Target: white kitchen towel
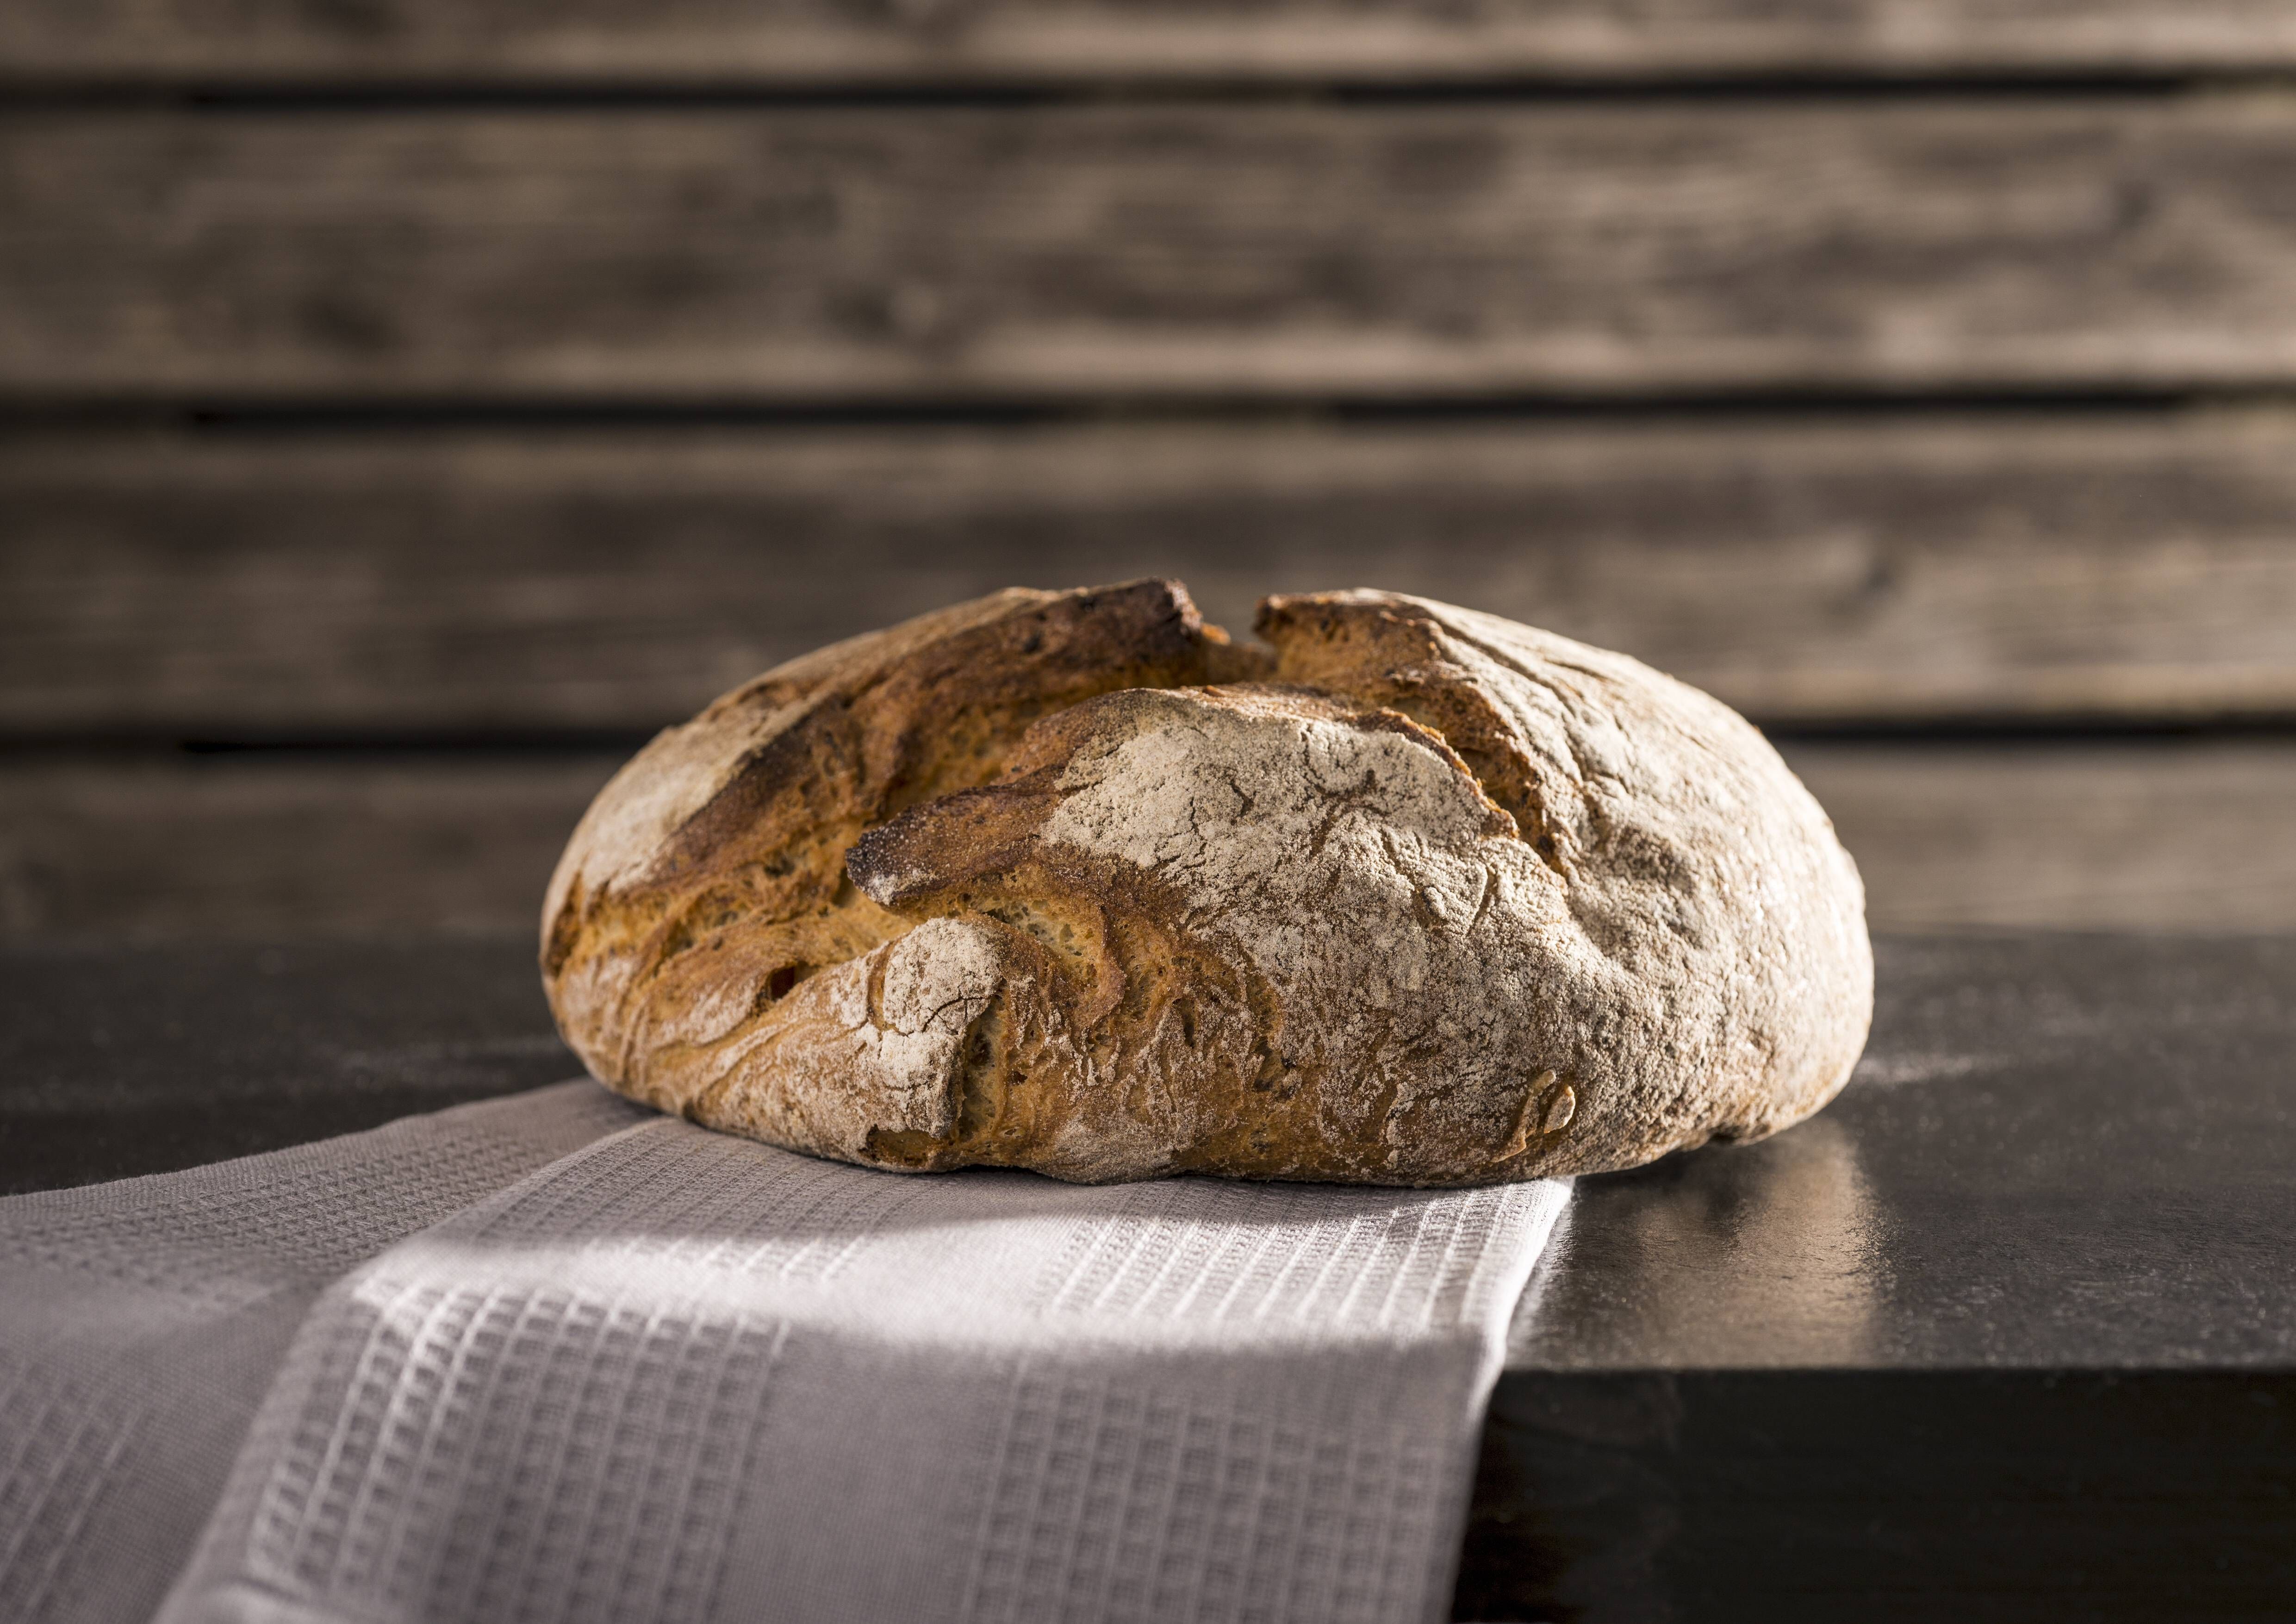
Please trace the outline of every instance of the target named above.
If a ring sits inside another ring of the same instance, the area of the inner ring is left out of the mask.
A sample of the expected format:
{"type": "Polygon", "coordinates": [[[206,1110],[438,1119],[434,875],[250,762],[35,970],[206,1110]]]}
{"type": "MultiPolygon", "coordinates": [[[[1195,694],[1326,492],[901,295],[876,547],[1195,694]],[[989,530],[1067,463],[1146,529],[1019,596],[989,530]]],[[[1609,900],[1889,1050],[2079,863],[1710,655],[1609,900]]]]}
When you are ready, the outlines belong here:
{"type": "Polygon", "coordinates": [[[308,1309],[329,1284],[376,1252],[642,1115],[593,1083],[582,1082],[409,1119],[381,1129],[170,1175],[0,1199],[0,1620],[144,1624],[182,1569],[228,1475],[233,1458],[308,1309]]]}
{"type": "Polygon", "coordinates": [[[835,1165],[656,1119],[601,1140],[357,1267],[315,1306],[249,1434],[220,1504],[161,1616],[173,1624],[569,1620],[1423,1620],[1444,1614],[1484,1405],[1501,1362],[1506,1319],[1567,1193],[1559,1183],[1450,1192],[1251,1185],[1193,1178],[1090,1189],[996,1170],[911,1177],[835,1165]]]}

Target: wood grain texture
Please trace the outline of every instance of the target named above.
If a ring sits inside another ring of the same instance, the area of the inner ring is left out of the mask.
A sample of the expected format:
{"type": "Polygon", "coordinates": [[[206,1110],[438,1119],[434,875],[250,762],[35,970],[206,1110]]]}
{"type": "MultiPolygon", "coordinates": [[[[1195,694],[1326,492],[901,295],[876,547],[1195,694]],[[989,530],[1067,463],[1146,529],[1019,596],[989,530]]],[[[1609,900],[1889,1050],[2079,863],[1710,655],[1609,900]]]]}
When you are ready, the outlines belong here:
{"type": "Polygon", "coordinates": [[[318,760],[218,756],[178,763],[9,764],[0,774],[0,935],[25,941],[94,938],[174,940],[287,935],[537,930],[548,874],[581,811],[619,762],[610,757],[501,763],[346,758],[318,760]]]}
{"type": "Polygon", "coordinates": [[[2121,931],[2274,931],[2296,926],[2296,841],[2291,841],[2291,807],[2296,807],[2296,745],[2280,742],[1885,747],[1789,743],[1784,756],[1830,813],[1866,878],[1875,929],[1914,931],[2021,927],[2121,931]]]}
{"type": "MultiPolygon", "coordinates": [[[[0,776],[0,934],[20,940],[226,939],[287,934],[532,929],[548,873],[581,810],[617,763],[602,757],[514,761],[216,757],[183,764],[12,761],[0,776]]],[[[1787,758],[1829,810],[1866,877],[1874,929],[2065,928],[2198,932],[2296,930],[2296,848],[2287,840],[2288,808],[2296,804],[2296,745],[2221,742],[2084,747],[1791,746],[1787,758]]]]}
{"type": "Polygon", "coordinates": [[[1188,581],[1210,617],[1242,632],[1263,593],[1365,584],[1483,608],[1641,656],[1768,720],[2296,713],[2296,419],[2234,414],[1566,426],[1143,425],[1043,429],[20,436],[0,449],[0,727],[23,734],[405,731],[663,726],[783,658],[911,614],[1014,583],[1055,586],[1170,573],[1188,581]]]}
{"type": "Polygon", "coordinates": [[[2175,99],[1574,105],[691,108],[687,110],[16,111],[0,119],[0,398],[771,401],[1444,395],[2283,385],[2296,379],[2296,101],[2261,94],[2175,99]]]}
{"type": "Polygon", "coordinates": [[[1259,81],[1708,78],[1740,75],[2256,71],[2296,65],[2296,17],[2278,0],[1490,0],[1467,8],[1434,0],[17,0],[0,13],[0,74],[13,81],[268,84],[413,79],[447,83],[737,85],[1045,83],[1078,79],[1259,81]]]}

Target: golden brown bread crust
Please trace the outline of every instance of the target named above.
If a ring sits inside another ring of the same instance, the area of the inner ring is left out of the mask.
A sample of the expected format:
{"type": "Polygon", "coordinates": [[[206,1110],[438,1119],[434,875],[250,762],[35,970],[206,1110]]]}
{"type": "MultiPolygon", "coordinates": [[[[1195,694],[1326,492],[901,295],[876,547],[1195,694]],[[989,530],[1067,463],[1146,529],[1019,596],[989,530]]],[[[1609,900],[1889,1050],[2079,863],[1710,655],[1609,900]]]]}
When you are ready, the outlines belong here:
{"type": "Polygon", "coordinates": [[[629,1095],[711,1126],[873,1166],[1017,1165],[1091,1182],[1179,1172],[1409,1184],[1465,1184],[1626,1167],[1712,1136],[1759,1137],[1816,1109],[1849,1075],[1870,1017],[1871,967],[1857,874],[1816,807],[1757,733],[1719,703],[1628,660],[1486,616],[1386,594],[1349,593],[1270,599],[1259,621],[1275,659],[1230,648],[1169,582],[1080,594],[1002,594],[826,651],[767,675],[656,741],[602,793],[562,860],[545,915],[545,980],[563,1032],[596,1074],[629,1095]]]}
{"type": "Polygon", "coordinates": [[[596,1074],[643,1101],[701,1116],[728,1038],[745,1041],[748,1022],[820,970],[842,964],[911,929],[857,893],[842,873],[845,850],[864,830],[914,802],[991,780],[1031,721],[1098,693],[1142,684],[1203,682],[1236,669],[1244,657],[1207,631],[1185,597],[1146,583],[1098,593],[1004,592],[819,651],[761,676],[653,741],[601,791],[562,856],[545,901],[543,971],[562,1032],[596,1074]]]}

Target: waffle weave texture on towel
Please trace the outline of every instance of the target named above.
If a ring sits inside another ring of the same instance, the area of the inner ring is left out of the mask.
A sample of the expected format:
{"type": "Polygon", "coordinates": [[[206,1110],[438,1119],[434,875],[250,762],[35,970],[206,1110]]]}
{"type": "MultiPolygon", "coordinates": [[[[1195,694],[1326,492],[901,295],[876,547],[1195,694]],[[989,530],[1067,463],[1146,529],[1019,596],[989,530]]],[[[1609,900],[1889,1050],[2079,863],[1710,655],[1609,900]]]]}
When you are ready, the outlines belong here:
{"type": "Polygon", "coordinates": [[[249,1424],[308,1309],[332,1282],[393,1243],[452,1215],[641,1114],[583,1082],[407,1119],[380,1129],[172,1174],[0,1199],[0,1617],[15,1624],[148,1620],[190,1554],[249,1424]]]}
{"type": "MultiPolygon", "coordinates": [[[[46,1297],[4,1343],[13,1362],[0,1450],[65,1463],[36,1507],[0,1499],[0,1594],[32,1600],[12,1617],[143,1618],[172,1576],[162,1619],[208,1621],[620,1620],[1436,1620],[1445,1611],[1484,1404],[1502,1359],[1505,1322],[1568,1191],[1557,1182],[1440,1192],[1182,1179],[1090,1188],[988,1169],[918,1177],[845,1167],[633,1112],[591,1087],[469,1108],[520,1149],[484,1148],[455,1111],[294,1153],[348,1192],[390,1185],[373,1167],[411,1151],[430,1193],[339,1224],[266,1220],[299,1209],[296,1179],[175,1188],[167,1225],[193,1267],[139,1267],[119,1307],[64,1315],[46,1297]],[[154,1326],[187,1295],[204,1352],[180,1362],[103,1325],[154,1326]],[[132,1501],[171,1508],[156,1532],[132,1501]]],[[[152,1259],[99,1217],[127,1185],[82,1192],[77,1233],[0,1202],[0,1251],[9,1269],[94,1267],[98,1254],[152,1259]]]]}

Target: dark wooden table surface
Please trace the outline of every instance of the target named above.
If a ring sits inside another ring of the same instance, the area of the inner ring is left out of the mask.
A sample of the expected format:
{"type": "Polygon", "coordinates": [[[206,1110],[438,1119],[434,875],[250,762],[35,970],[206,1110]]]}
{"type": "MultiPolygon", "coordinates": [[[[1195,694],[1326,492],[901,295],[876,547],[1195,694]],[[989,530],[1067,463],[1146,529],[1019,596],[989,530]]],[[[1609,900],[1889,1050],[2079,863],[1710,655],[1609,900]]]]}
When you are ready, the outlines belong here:
{"type": "MultiPolygon", "coordinates": [[[[1874,1038],[1849,1090],[1821,1117],[1765,1144],[1675,1157],[1643,1171],[1586,1180],[1520,1311],[1490,1419],[1457,1601],[1461,1619],[2284,1619],[2296,1612],[2296,939],[2029,935],[1883,939],[1874,1038]]],[[[523,939],[473,938],[146,948],[13,947],[0,954],[0,1182],[17,1191],[196,1165],[561,1079],[576,1068],[552,1032],[523,939]]]]}

